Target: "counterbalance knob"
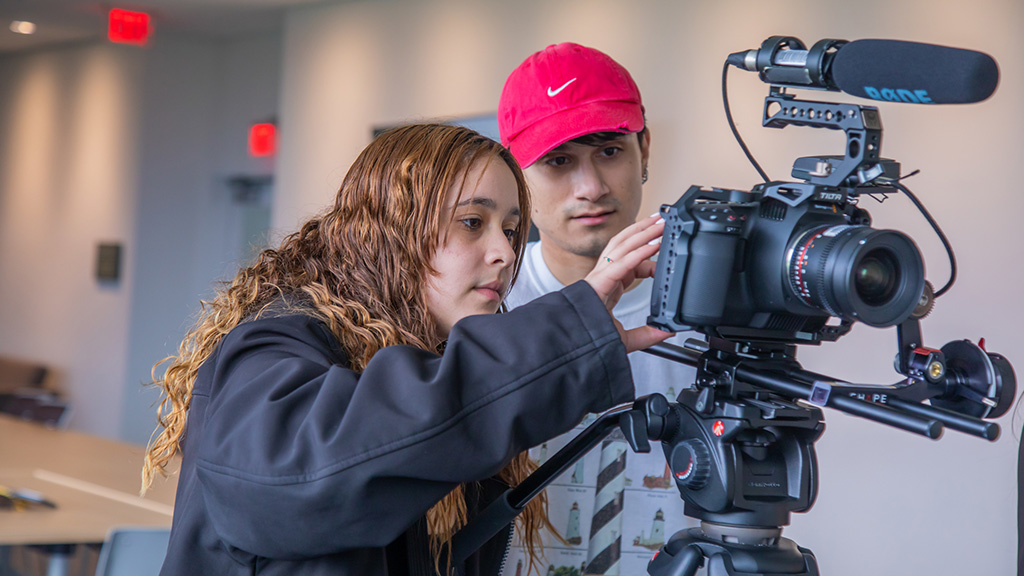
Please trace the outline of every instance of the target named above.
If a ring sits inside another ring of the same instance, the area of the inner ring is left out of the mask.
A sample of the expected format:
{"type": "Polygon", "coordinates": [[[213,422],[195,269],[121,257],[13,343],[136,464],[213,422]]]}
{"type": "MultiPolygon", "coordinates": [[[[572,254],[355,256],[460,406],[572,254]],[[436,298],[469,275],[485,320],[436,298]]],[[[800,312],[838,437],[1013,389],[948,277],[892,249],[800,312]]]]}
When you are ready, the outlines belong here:
{"type": "Polygon", "coordinates": [[[670,465],[677,483],[689,489],[696,490],[703,488],[707,483],[711,470],[709,449],[702,440],[694,438],[682,442],[676,445],[672,451],[670,465]]]}

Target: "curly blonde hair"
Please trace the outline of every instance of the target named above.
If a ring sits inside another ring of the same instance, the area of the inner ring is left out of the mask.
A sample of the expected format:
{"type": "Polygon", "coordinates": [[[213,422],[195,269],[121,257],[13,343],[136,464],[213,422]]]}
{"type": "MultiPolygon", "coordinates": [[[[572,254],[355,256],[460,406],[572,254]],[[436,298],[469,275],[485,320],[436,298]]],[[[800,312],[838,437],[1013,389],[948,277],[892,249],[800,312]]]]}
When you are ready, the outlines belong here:
{"type": "MultiPolygon", "coordinates": [[[[402,127],[381,134],[359,155],[344,178],[333,206],[284,239],[278,248],[263,250],[252,265],[243,269],[209,301],[204,301],[198,320],[184,338],[177,353],[154,365],[154,381],[163,390],[157,412],[159,424],[147,452],[143,472],[143,493],[180,450],[193,388],[199,368],[228,332],[284,296],[296,296],[303,304],[303,312],[318,318],[331,330],[347,356],[351,370],[362,371],[377,351],[387,346],[408,345],[435,352],[444,345],[423,298],[427,277],[434,272],[429,263],[449,224],[444,215],[450,189],[460,196],[469,170],[478,162],[503,162],[515,176],[521,218],[513,244],[517,256],[513,279],[517,275],[529,227],[530,202],[523,173],[511,154],[497,143],[466,128],[448,125],[427,124],[402,127]],[[162,378],[155,375],[166,362],[162,378]]],[[[454,533],[468,521],[464,489],[460,485],[428,511],[426,519],[436,568],[454,533]]],[[[540,547],[540,528],[553,529],[547,517],[545,497],[534,498],[517,520],[519,535],[529,551],[531,570],[540,547]]],[[[537,467],[524,451],[499,473],[499,478],[515,487],[537,467]]]]}

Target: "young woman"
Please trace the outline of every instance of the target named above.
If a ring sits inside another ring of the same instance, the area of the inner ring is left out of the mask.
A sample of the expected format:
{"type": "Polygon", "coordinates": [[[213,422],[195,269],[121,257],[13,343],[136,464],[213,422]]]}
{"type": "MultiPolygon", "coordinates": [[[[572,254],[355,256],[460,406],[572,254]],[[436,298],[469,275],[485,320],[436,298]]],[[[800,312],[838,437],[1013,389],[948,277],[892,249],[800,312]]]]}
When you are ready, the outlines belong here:
{"type": "MultiPolygon", "coordinates": [[[[608,315],[626,285],[650,274],[662,227],[653,217],[642,220],[611,241],[596,269],[584,280],[509,313],[496,314],[517,270],[528,224],[529,202],[522,172],[507,150],[470,130],[441,124],[402,127],[381,135],[362,152],[345,177],[333,206],[245,268],[209,303],[158,381],[165,393],[158,413],[162,430],[150,447],[144,472],[145,487],[179,450],[182,458],[171,539],[162,575],[231,574],[378,575],[445,573],[444,548],[456,530],[506,486],[518,483],[533,469],[524,451],[574,426],[587,412],[600,412],[634,397],[626,352],[645,347],[669,336],[649,327],[624,332],[608,315]]],[[[466,574],[497,574],[510,534],[498,535],[467,562],[466,574]]],[[[518,522],[524,540],[535,543],[546,518],[541,500],[531,503],[518,522]]]]}

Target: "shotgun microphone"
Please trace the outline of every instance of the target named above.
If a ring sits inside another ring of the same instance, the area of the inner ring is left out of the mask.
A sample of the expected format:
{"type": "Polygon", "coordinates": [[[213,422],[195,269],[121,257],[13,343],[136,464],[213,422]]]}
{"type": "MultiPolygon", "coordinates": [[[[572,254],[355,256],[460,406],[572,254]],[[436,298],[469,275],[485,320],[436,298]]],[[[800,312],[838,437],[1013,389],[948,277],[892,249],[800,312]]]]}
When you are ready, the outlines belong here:
{"type": "Polygon", "coordinates": [[[775,85],[841,91],[854,96],[876,100],[928,104],[963,104],[984,101],[996,90],[999,76],[998,66],[992,57],[981,52],[937,45],[896,40],[866,39],[849,42],[841,40],[820,40],[809,50],[796,38],[776,36],[765,41],[759,49],[730,54],[728,63],[750,71],[757,71],[763,81],[775,85]]]}

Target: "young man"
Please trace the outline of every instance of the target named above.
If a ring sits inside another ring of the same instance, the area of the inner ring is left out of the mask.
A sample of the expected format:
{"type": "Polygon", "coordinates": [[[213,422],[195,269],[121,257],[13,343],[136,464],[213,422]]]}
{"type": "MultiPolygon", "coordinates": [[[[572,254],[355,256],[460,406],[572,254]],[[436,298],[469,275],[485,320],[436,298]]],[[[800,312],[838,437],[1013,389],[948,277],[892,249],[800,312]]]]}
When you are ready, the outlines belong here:
{"type": "MultiPolygon", "coordinates": [[[[518,281],[505,301],[512,308],[583,278],[598,262],[598,257],[610,238],[638,218],[650,151],[650,132],[645,126],[644,109],[637,86],[626,69],[600,51],[569,42],[551,46],[530,56],[508,76],[498,108],[500,138],[525,170],[533,206],[532,218],[541,239],[528,245],[518,281]]],[[[546,565],[541,567],[541,575],[564,566],[588,574],[643,574],[652,553],[676,531],[696,524],[683,516],[683,506],[660,449],[644,455],[631,453],[624,441],[611,440],[589,454],[548,488],[550,520],[568,544],[550,538],[545,542],[546,565]]],[[[659,391],[673,401],[677,393],[694,382],[695,369],[637,351],[629,356],[637,397],[659,391]]],[[[653,281],[647,278],[625,293],[613,313],[626,329],[645,324],[649,309],[653,281]]],[[[521,550],[513,548],[502,573],[508,576],[527,576],[527,565],[521,550]]],[[[577,430],[533,450],[538,460],[550,456],[593,420],[588,418],[577,430]]]]}

